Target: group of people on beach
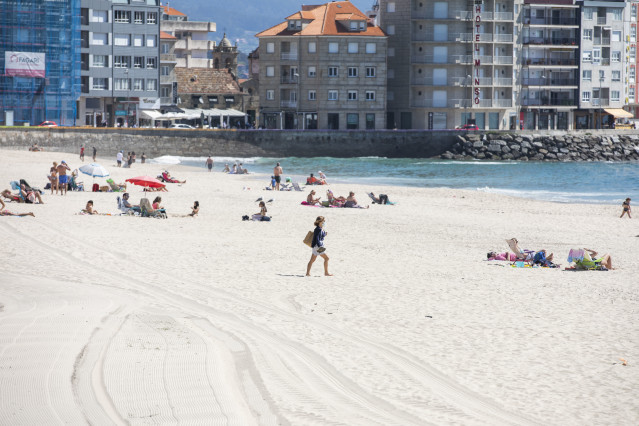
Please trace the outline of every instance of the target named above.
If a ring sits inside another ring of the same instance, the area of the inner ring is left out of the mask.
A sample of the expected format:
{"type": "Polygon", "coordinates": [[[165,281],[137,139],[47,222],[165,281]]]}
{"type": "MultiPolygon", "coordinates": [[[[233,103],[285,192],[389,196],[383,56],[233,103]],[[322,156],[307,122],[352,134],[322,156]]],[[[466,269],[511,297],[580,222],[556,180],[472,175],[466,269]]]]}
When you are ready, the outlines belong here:
{"type": "MultiPolygon", "coordinates": [[[[116,159],[117,167],[130,168],[132,164],[136,162],[136,153],[133,151],[127,152],[126,159],[124,157],[124,151],[120,150],[116,155],[116,159]]],[[[146,161],[146,156],[144,151],[141,156],[141,162],[143,165],[146,161]]],[[[95,156],[94,159],[95,162],[95,156]]]]}
{"type": "Polygon", "coordinates": [[[339,196],[335,196],[331,190],[327,190],[327,201],[322,202],[320,196],[316,197],[316,192],[313,188],[308,195],[305,203],[302,204],[309,205],[321,205],[325,207],[332,207],[355,208],[369,208],[369,206],[361,206],[358,202],[353,191],[350,191],[348,197],[339,196]]]}
{"type": "MultiPolygon", "coordinates": [[[[82,162],[84,162],[85,154],[85,149],[84,145],[81,145],[80,152],[80,157],[79,157],[82,162]]],[[[96,147],[95,146],[92,148],[93,150],[92,158],[94,162],[96,161],[97,151],[96,147]]]]}

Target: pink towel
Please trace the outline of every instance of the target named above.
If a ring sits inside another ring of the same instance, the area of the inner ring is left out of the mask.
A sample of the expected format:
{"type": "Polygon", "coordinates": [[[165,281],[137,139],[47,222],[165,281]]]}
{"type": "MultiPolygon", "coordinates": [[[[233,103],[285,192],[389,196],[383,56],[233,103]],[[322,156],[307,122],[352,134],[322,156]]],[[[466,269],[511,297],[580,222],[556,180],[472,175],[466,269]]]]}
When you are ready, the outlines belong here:
{"type": "Polygon", "coordinates": [[[578,261],[583,260],[585,254],[583,249],[571,249],[569,252],[568,258],[568,262],[578,261]]]}

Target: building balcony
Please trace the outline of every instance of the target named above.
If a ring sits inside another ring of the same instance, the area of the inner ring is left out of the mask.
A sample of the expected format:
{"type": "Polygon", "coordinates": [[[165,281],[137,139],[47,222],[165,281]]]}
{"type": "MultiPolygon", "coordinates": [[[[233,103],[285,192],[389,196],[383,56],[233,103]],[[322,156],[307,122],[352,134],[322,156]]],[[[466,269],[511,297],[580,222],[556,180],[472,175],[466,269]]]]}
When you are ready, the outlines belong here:
{"type": "Polygon", "coordinates": [[[179,21],[161,20],[161,30],[173,34],[177,31],[178,32],[197,32],[201,33],[216,32],[216,22],[188,21],[179,21]]]}
{"type": "Polygon", "coordinates": [[[577,87],[579,83],[578,79],[570,78],[522,78],[521,83],[524,86],[573,86],[577,87]]]}
{"type": "Polygon", "coordinates": [[[171,84],[177,81],[176,76],[174,75],[169,75],[167,76],[160,76],[160,84],[171,84]]]}
{"type": "Polygon", "coordinates": [[[172,103],[172,98],[170,97],[161,97],[160,100],[161,105],[171,105],[172,103]]]}
{"type": "MultiPolygon", "coordinates": [[[[475,16],[473,12],[469,11],[465,11],[449,12],[445,17],[437,16],[437,18],[432,10],[421,10],[419,11],[412,11],[411,17],[412,19],[435,20],[474,20],[475,16]]],[[[484,12],[480,15],[482,21],[492,20],[493,16],[492,12],[484,12]]]]}
{"type": "Polygon", "coordinates": [[[461,42],[459,41],[470,42],[472,39],[472,33],[453,33],[440,35],[436,35],[432,33],[418,33],[412,35],[412,41],[439,42],[439,43],[452,42],[461,42]]]}
{"type": "Polygon", "coordinates": [[[577,60],[572,57],[552,57],[548,58],[526,58],[522,60],[523,65],[530,66],[577,66],[577,60]]]}
{"type": "Polygon", "coordinates": [[[299,77],[297,76],[281,76],[280,81],[283,84],[297,84],[299,81],[299,77]]]}
{"type": "Polygon", "coordinates": [[[192,68],[213,68],[213,60],[204,58],[193,58],[190,56],[181,58],[177,58],[176,67],[192,68]]]}
{"type": "Polygon", "coordinates": [[[175,54],[160,54],[160,62],[168,63],[172,63],[177,62],[177,59],[175,54]]]}
{"type": "Polygon", "coordinates": [[[298,104],[298,102],[297,101],[287,100],[283,100],[281,101],[280,102],[280,107],[285,108],[297,108],[298,104]]]}
{"type": "Polygon", "coordinates": [[[610,45],[610,37],[594,37],[593,40],[593,44],[596,45],[610,45]]]}
{"type": "Polygon", "coordinates": [[[495,56],[493,60],[494,60],[494,64],[507,65],[512,65],[514,61],[514,60],[512,56],[495,56]]]}
{"type": "Polygon", "coordinates": [[[540,99],[523,99],[521,103],[522,106],[532,106],[549,107],[562,106],[573,107],[577,107],[579,103],[577,99],[547,99],[544,98],[540,99]]]}
{"type": "Polygon", "coordinates": [[[495,12],[494,15],[494,20],[497,21],[511,21],[515,18],[513,12],[495,12]]]}
{"type": "MultiPolygon", "coordinates": [[[[496,42],[500,43],[498,42],[508,43],[513,42],[514,38],[513,39],[513,34],[494,34],[493,38],[495,43],[496,42]]],[[[483,34],[480,35],[483,36],[483,34]]]]}
{"type": "Polygon", "coordinates": [[[547,17],[543,18],[529,17],[524,17],[524,25],[557,26],[578,26],[579,22],[577,18],[561,18],[547,17]]]}
{"type": "Polygon", "coordinates": [[[512,86],[513,82],[513,79],[511,78],[495,78],[494,81],[494,86],[501,86],[499,87],[508,86],[512,86]]]}
{"type": "Polygon", "coordinates": [[[593,100],[592,98],[591,105],[593,106],[600,107],[604,107],[609,106],[610,102],[610,99],[606,98],[594,98],[593,100]]]}
{"type": "Polygon", "coordinates": [[[577,42],[577,38],[571,37],[557,37],[553,38],[549,37],[531,37],[527,36],[523,38],[523,44],[532,45],[538,45],[555,46],[559,45],[564,46],[573,46],[578,47],[577,42]]]}
{"type": "Polygon", "coordinates": [[[283,60],[297,60],[298,58],[298,53],[296,52],[282,52],[280,56],[280,59],[283,60]]]}
{"type": "Polygon", "coordinates": [[[445,100],[423,99],[412,100],[411,105],[412,107],[425,108],[451,108],[470,107],[470,99],[453,99],[445,100]]]}
{"type": "Polygon", "coordinates": [[[597,25],[606,25],[607,19],[606,21],[606,17],[598,17],[597,20],[597,25]]]}
{"type": "Polygon", "coordinates": [[[180,50],[213,50],[215,42],[207,40],[194,40],[189,38],[187,39],[178,40],[175,44],[175,49],[180,50]]]}

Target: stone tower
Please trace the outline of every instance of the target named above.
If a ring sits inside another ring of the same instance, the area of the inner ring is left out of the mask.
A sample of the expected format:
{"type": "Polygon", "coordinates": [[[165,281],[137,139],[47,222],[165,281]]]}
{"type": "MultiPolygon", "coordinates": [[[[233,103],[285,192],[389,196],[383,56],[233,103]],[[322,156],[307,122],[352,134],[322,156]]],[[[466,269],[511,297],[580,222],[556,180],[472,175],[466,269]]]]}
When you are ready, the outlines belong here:
{"type": "Polygon", "coordinates": [[[213,67],[216,69],[228,69],[233,75],[237,75],[238,55],[238,50],[237,45],[232,45],[225,33],[219,44],[215,46],[212,52],[213,58],[213,67]]]}

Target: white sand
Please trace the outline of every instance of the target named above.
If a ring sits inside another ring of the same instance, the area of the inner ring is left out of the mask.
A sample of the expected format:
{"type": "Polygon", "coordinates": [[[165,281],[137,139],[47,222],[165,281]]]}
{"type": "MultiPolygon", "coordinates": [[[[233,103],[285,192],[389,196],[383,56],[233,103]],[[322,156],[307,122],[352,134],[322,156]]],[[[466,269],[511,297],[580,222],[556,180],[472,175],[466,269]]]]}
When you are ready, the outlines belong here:
{"type": "MultiPolygon", "coordinates": [[[[398,206],[371,206],[369,210],[313,208],[299,205],[307,193],[258,191],[268,180],[222,174],[176,166],[169,171],[189,182],[160,195],[169,213],[188,213],[194,200],[201,201],[200,217],[162,220],[133,217],[76,215],[90,198],[99,212],[115,213],[115,193],[69,193],[66,197],[45,195],[45,205],[7,204],[12,212],[34,211],[36,218],[0,217],[2,272],[0,276],[0,425],[67,424],[342,424],[346,425],[483,424],[631,425],[639,423],[639,229],[637,219],[619,219],[620,206],[555,204],[459,190],[330,185],[334,192],[345,195],[351,187],[367,205],[366,190],[388,193],[398,206]],[[515,235],[525,248],[550,250],[564,267],[569,248],[585,247],[611,253],[616,270],[607,272],[572,272],[560,270],[511,268],[484,261],[487,250],[507,248],[504,240],[515,235]],[[322,261],[315,262],[312,278],[302,277],[311,251],[301,242],[317,214],[327,216],[327,244],[332,277],[322,277],[322,261]],[[256,197],[273,197],[271,223],[243,222],[240,216],[258,212],[256,197]]],[[[0,190],[19,177],[43,187],[51,161],[66,159],[74,169],[80,165],[75,154],[1,151],[0,190]]],[[[135,175],[158,175],[161,166],[135,164],[132,169],[116,169],[112,158],[98,158],[118,182],[135,175]]],[[[130,190],[134,203],[143,195],[137,186],[130,190]]]]}

